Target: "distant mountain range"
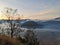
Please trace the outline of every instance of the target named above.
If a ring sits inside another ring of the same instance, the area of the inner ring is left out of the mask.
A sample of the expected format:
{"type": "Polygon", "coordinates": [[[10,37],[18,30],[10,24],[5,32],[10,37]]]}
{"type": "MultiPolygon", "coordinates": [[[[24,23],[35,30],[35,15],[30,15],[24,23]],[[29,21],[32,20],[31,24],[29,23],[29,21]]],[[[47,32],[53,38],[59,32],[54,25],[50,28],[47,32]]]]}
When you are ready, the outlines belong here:
{"type": "Polygon", "coordinates": [[[24,23],[23,22],[22,27],[29,28],[42,28],[43,26],[43,24],[35,22],[36,21],[28,21],[24,23]]]}
{"type": "MultiPolygon", "coordinates": [[[[45,21],[37,20],[32,20],[28,19],[20,20],[11,20],[12,22],[19,23],[23,26],[21,27],[27,28],[31,27],[30,28],[36,27],[34,28],[47,28],[54,29],[58,29],[59,31],[60,27],[60,17],[59,17],[57,18],[56,18],[52,20],[45,21]],[[29,26],[29,24],[30,24],[30,25],[29,26]]],[[[0,20],[0,24],[7,22],[11,22],[8,20],[0,20]]]]}
{"type": "Polygon", "coordinates": [[[44,28],[56,29],[58,29],[59,31],[60,27],[60,18],[54,18],[56,19],[46,21],[42,23],[45,25],[44,28]]]}

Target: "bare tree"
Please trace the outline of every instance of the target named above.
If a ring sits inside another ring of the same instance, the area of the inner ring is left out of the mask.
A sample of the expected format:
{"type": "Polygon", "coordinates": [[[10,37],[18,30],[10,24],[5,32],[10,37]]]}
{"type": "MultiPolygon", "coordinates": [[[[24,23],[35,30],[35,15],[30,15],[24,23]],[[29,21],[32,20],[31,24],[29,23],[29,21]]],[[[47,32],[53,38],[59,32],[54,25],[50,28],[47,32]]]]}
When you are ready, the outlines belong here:
{"type": "MultiPolygon", "coordinates": [[[[14,16],[18,15],[17,11],[18,13],[17,9],[14,9],[6,7],[7,8],[4,8],[3,12],[2,10],[3,15],[4,15],[9,19],[7,20],[10,24],[11,30],[11,37],[13,37],[13,35],[15,28],[15,26],[17,25],[13,24],[14,16]]],[[[20,18],[19,17],[19,19],[20,19],[20,18]]],[[[16,26],[16,28],[17,28],[17,27],[16,26]]]]}

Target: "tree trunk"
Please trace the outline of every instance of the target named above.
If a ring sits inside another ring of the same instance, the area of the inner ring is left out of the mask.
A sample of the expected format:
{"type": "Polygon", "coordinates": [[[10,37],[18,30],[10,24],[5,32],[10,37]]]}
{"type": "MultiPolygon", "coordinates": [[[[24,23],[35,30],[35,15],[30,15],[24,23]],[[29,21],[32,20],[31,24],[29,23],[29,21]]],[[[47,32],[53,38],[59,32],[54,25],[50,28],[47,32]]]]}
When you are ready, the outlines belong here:
{"type": "Polygon", "coordinates": [[[13,28],[12,19],[10,23],[11,27],[11,37],[13,37],[13,28]]]}

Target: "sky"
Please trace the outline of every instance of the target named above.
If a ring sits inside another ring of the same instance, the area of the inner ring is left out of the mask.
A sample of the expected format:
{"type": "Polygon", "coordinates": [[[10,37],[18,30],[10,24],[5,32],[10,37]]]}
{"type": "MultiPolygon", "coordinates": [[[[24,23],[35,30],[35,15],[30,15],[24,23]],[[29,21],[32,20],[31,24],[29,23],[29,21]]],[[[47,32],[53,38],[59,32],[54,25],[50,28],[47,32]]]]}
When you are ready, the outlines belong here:
{"type": "MultiPolygon", "coordinates": [[[[54,19],[55,18],[60,17],[60,0],[0,0],[0,12],[1,14],[1,10],[5,7],[13,8],[14,9],[18,9],[18,10],[20,14],[22,19],[33,19],[46,20],[54,19]],[[23,18],[22,16],[23,14],[23,18]]],[[[0,19],[3,18],[7,18],[5,16],[0,14],[0,19]],[[1,16],[2,16],[2,17],[1,18],[1,16]]]]}

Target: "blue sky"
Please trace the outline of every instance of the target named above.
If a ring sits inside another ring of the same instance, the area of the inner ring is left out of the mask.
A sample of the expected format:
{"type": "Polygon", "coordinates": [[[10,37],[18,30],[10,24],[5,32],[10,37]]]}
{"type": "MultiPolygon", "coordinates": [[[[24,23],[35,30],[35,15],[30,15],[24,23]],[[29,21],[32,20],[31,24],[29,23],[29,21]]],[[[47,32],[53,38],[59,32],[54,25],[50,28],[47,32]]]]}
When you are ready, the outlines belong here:
{"type": "Polygon", "coordinates": [[[0,0],[0,9],[4,8],[5,7],[17,8],[18,9],[20,14],[24,16],[23,18],[36,19],[46,20],[51,19],[58,17],[60,17],[60,0],[0,0]]]}

